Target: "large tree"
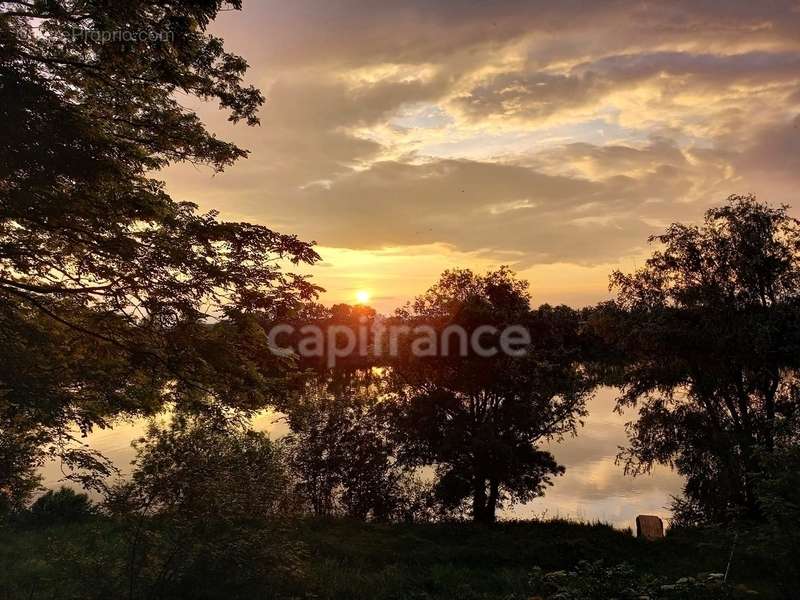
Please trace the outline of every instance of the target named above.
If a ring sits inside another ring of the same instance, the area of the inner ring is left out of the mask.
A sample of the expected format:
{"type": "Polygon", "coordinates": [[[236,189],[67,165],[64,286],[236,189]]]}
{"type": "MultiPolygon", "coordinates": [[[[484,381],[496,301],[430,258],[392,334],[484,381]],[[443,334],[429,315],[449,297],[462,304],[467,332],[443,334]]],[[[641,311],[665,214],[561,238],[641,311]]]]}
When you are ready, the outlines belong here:
{"type": "MultiPolygon", "coordinates": [[[[541,442],[576,432],[590,387],[579,364],[578,315],[566,307],[543,306],[536,310],[530,310],[527,284],[503,268],[480,276],[468,270],[446,271],[435,285],[398,314],[398,322],[417,327],[431,327],[441,342],[455,326],[471,336],[481,327],[493,327],[499,332],[514,325],[528,330],[531,341],[515,348],[515,355],[499,352],[489,357],[471,347],[463,354],[452,339],[448,354],[440,347],[434,355],[414,349],[414,339],[423,339],[412,334],[392,368],[400,396],[398,403],[398,432],[402,440],[401,459],[415,466],[433,465],[437,474],[436,490],[442,503],[454,509],[469,501],[474,521],[494,522],[497,508],[505,502],[525,501],[542,494],[552,477],[565,472],[550,453],[540,447],[541,442]]],[[[484,347],[498,347],[498,335],[488,332],[480,337],[484,347]]]]}
{"type": "Polygon", "coordinates": [[[214,399],[248,409],[263,405],[269,395],[269,385],[281,364],[266,348],[262,318],[315,295],[315,288],[302,278],[281,271],[281,264],[316,261],[311,245],[258,225],[220,221],[216,213],[200,213],[194,204],[174,201],[153,172],[175,161],[187,161],[221,171],[248,152],[213,135],[180,97],[217,101],[233,120],[255,125],[262,94],[242,83],[246,61],[225,51],[221,40],[206,31],[220,10],[240,8],[240,1],[192,0],[153,3],[145,0],[39,0],[0,3],[0,330],[0,413],[5,427],[46,433],[54,450],[63,446],[73,424],[87,431],[121,413],[153,412],[167,400],[202,405],[214,399]]]}
{"type": "Polygon", "coordinates": [[[798,371],[800,355],[800,223],[787,213],[787,207],[772,207],[749,197],[733,197],[723,206],[709,210],[701,226],[672,224],[664,234],[651,239],[660,245],[640,270],[630,274],[615,272],[610,280],[619,297],[596,313],[595,326],[617,352],[608,380],[621,386],[620,408],[638,407],[638,418],[630,424],[630,446],[623,455],[633,472],[647,471],[656,463],[672,464],[686,477],[685,500],[677,506],[696,518],[716,520],[728,519],[733,511],[757,512],[756,488],[765,455],[798,440],[798,371]]]}

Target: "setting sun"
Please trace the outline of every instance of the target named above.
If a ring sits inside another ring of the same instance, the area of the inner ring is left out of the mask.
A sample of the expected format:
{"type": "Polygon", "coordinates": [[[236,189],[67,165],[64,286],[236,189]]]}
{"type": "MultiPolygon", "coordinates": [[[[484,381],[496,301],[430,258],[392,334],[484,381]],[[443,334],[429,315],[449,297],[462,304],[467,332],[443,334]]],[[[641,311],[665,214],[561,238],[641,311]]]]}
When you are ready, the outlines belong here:
{"type": "Polygon", "coordinates": [[[356,293],[356,299],[359,304],[365,304],[370,301],[371,294],[366,290],[358,290],[356,293]]]}

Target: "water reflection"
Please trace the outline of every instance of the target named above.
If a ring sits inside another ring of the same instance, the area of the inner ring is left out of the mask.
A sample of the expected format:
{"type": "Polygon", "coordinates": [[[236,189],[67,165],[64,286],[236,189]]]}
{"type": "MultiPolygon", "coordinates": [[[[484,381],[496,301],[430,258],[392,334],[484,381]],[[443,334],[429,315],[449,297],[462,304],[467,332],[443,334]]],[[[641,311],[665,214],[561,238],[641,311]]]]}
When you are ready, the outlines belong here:
{"type": "Polygon", "coordinates": [[[626,443],[625,423],[635,417],[632,411],[622,415],[614,412],[615,389],[602,387],[587,404],[589,415],[578,436],[549,447],[560,463],[566,466],[566,474],[556,480],[545,496],[511,510],[507,514],[520,518],[543,514],[589,520],[601,520],[619,527],[633,527],[636,514],[655,514],[665,519],[669,517],[668,507],[671,495],[677,494],[681,488],[681,478],[668,468],[657,467],[652,474],[635,477],[625,475],[623,466],[614,463],[618,448],[626,443]]]}
{"type": "MultiPolygon", "coordinates": [[[[552,445],[550,449],[559,461],[567,467],[566,474],[556,479],[544,497],[504,512],[504,517],[523,518],[545,515],[549,517],[557,516],[609,522],[618,527],[632,527],[636,514],[656,514],[666,519],[669,515],[667,508],[671,495],[679,493],[682,479],[669,469],[657,468],[651,475],[635,477],[625,476],[622,465],[615,464],[615,457],[620,446],[626,442],[624,424],[633,417],[633,413],[619,415],[613,411],[615,390],[610,388],[600,388],[588,403],[589,415],[584,426],[577,436],[552,445]]],[[[92,433],[85,441],[113,461],[125,475],[134,456],[131,442],[145,434],[146,422],[139,420],[130,423],[122,422],[113,428],[92,433]]],[[[276,438],[287,432],[287,426],[275,412],[264,412],[254,418],[254,426],[276,438]]],[[[47,487],[57,486],[63,476],[58,464],[48,464],[42,471],[47,487]]]]}

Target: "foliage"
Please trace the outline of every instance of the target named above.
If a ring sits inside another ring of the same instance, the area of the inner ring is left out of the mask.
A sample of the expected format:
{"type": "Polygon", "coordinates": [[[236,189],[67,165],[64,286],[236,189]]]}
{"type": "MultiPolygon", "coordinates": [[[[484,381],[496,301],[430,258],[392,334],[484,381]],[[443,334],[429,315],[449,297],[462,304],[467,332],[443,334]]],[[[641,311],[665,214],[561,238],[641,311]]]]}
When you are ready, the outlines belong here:
{"type": "MultiPolygon", "coordinates": [[[[40,440],[27,429],[20,431],[15,423],[5,419],[0,426],[0,518],[12,513],[21,511],[26,507],[32,496],[39,487],[41,478],[37,472],[40,458],[39,445],[40,440]]],[[[0,394],[0,403],[3,398],[0,394]]]]}
{"type": "Polygon", "coordinates": [[[445,271],[438,283],[399,313],[396,319],[415,327],[431,327],[441,341],[455,325],[471,336],[481,327],[496,327],[484,337],[491,338],[498,349],[500,332],[511,326],[525,327],[532,337],[513,355],[501,352],[488,356],[469,348],[466,354],[439,352],[432,356],[414,351],[414,341],[404,347],[392,370],[399,396],[395,417],[401,445],[400,459],[413,466],[432,465],[437,469],[437,493],[444,506],[456,509],[469,497],[474,520],[492,522],[497,508],[505,503],[523,502],[542,494],[552,477],[564,472],[549,452],[538,449],[538,442],[576,432],[590,386],[579,365],[578,315],[566,307],[544,307],[531,311],[526,283],[504,268],[481,276],[466,270],[445,271]]]}
{"type": "Polygon", "coordinates": [[[408,523],[419,523],[444,521],[453,516],[452,512],[444,509],[437,500],[436,493],[436,481],[419,473],[404,472],[398,483],[398,489],[395,493],[394,510],[394,517],[396,521],[408,523]]]}
{"type": "Polygon", "coordinates": [[[686,479],[685,493],[696,517],[699,509],[705,521],[725,521],[740,513],[757,513],[756,486],[762,468],[759,457],[798,440],[798,361],[800,341],[800,224],[788,215],[786,207],[773,208],[750,197],[731,197],[726,205],[708,211],[702,227],[674,224],[654,240],[661,244],[642,269],[632,274],[613,273],[612,285],[618,292],[617,300],[600,308],[593,317],[594,328],[618,353],[609,357],[608,382],[622,387],[618,408],[638,407],[638,418],[629,425],[630,446],[622,456],[633,473],[649,470],[656,463],[673,464],[686,479]]]}
{"type": "Polygon", "coordinates": [[[136,546],[130,544],[131,525],[97,516],[81,523],[17,527],[0,531],[0,586],[6,599],[39,597],[70,598],[85,600],[162,598],[166,600],[269,597],[288,600],[300,574],[298,562],[298,543],[286,537],[284,531],[271,525],[253,523],[232,527],[228,524],[212,523],[188,531],[170,520],[161,518],[145,521],[136,546]]]}
{"type": "Polygon", "coordinates": [[[286,540],[284,514],[293,509],[283,450],[265,434],[251,430],[245,420],[223,412],[198,416],[177,412],[167,425],[151,424],[146,436],[137,443],[137,455],[130,480],[122,482],[110,491],[106,506],[122,526],[126,553],[120,569],[127,581],[130,596],[187,597],[250,597],[252,590],[275,578],[292,576],[296,567],[298,550],[296,544],[286,540]]]}
{"type": "Polygon", "coordinates": [[[737,589],[724,583],[722,574],[701,574],[696,577],[683,577],[672,583],[666,583],[667,579],[638,574],[628,563],[606,568],[602,561],[581,561],[574,570],[545,573],[542,569],[535,569],[531,576],[533,588],[539,593],[544,594],[544,598],[555,600],[606,600],[610,598],[637,600],[641,598],[658,599],[711,600],[722,600],[745,596],[747,589],[737,589]]]}
{"type": "Polygon", "coordinates": [[[30,508],[29,516],[31,521],[38,524],[68,523],[84,521],[91,517],[96,512],[96,508],[86,494],[77,492],[72,489],[63,486],[56,490],[49,490],[35,501],[30,508]]]}
{"type": "Polygon", "coordinates": [[[780,575],[776,583],[782,591],[785,598],[795,597],[800,584],[800,565],[797,559],[800,554],[800,531],[797,526],[800,521],[800,445],[778,451],[766,460],[765,468],[766,474],[759,483],[757,490],[759,503],[763,510],[765,523],[758,523],[745,529],[746,542],[755,547],[755,551],[770,556],[776,570],[780,575]]]}
{"type": "Polygon", "coordinates": [[[137,454],[130,480],[122,482],[110,492],[108,506],[113,512],[176,515],[185,520],[265,520],[290,507],[286,505],[289,481],[285,466],[283,449],[265,434],[250,429],[247,423],[234,416],[194,416],[178,412],[165,427],[152,422],[145,437],[136,442],[137,454]]]}
{"type": "MultiPolygon", "coordinates": [[[[285,337],[289,347],[299,351],[297,358],[299,368],[305,371],[306,376],[312,373],[321,374],[334,369],[344,373],[361,371],[372,367],[385,365],[386,361],[375,350],[380,342],[375,336],[381,319],[373,308],[361,305],[335,304],[329,308],[314,302],[305,303],[289,314],[281,315],[281,324],[288,324],[294,327],[295,331],[285,337]],[[347,347],[346,333],[356,345],[351,349],[347,347]],[[304,332],[314,328],[318,334],[305,337],[304,332]]],[[[300,382],[306,381],[306,377],[301,377],[300,382]]]]}
{"type": "Polygon", "coordinates": [[[314,515],[329,516],[342,513],[354,518],[386,520],[394,516],[400,497],[400,485],[404,475],[395,460],[395,450],[385,407],[380,401],[386,393],[386,376],[376,369],[359,369],[338,368],[307,374],[298,397],[288,410],[288,420],[292,430],[286,439],[298,494],[307,501],[314,515]]]}
{"type": "MultiPolygon", "coordinates": [[[[147,568],[142,568],[133,596],[129,595],[129,549],[124,542],[127,530],[114,521],[99,519],[77,525],[13,530],[0,539],[0,587],[9,600],[34,597],[65,597],[86,599],[159,597],[168,598],[317,598],[329,600],[401,600],[412,598],[430,600],[528,600],[542,593],[533,587],[532,565],[540,565],[543,573],[574,570],[578,562],[603,560],[608,566],[628,562],[634,571],[633,584],[646,572],[671,584],[686,575],[700,571],[719,572],[725,569],[730,541],[702,532],[686,532],[658,543],[645,543],[606,525],[559,521],[500,522],[491,527],[467,523],[402,524],[366,523],[344,519],[301,520],[277,542],[264,544],[277,552],[268,557],[259,553],[255,540],[266,542],[267,529],[240,529],[236,534],[251,545],[223,543],[225,532],[209,526],[206,544],[214,543],[217,535],[221,543],[210,553],[219,564],[203,560],[193,545],[186,546],[196,568],[183,564],[165,587],[155,588],[168,547],[163,523],[151,522],[147,568]],[[280,552],[302,544],[292,569],[271,570],[287,560],[280,552]]],[[[731,578],[758,590],[761,598],[772,599],[776,575],[771,561],[758,560],[743,547],[731,578]]]]}
{"type": "MultiPolygon", "coordinates": [[[[222,41],[206,30],[221,9],[240,8],[240,2],[194,1],[171,3],[54,0],[46,2],[3,2],[0,14],[0,294],[0,417],[26,427],[59,455],[74,424],[82,431],[105,426],[120,414],[153,414],[168,401],[201,406],[210,399],[249,409],[263,406],[274,392],[284,363],[269,353],[260,319],[313,297],[317,289],[301,277],[282,272],[280,261],[312,263],[318,258],[311,245],[259,225],[221,221],[214,212],[201,214],[193,204],[175,202],[151,174],[172,162],[187,161],[220,170],[246,155],[246,151],[209,133],[195,113],[181,106],[175,94],[219,102],[233,120],[255,124],[262,94],[241,82],[247,67],[245,60],[224,50],[222,41]]],[[[73,446],[70,455],[75,467],[104,468],[73,446]]]]}

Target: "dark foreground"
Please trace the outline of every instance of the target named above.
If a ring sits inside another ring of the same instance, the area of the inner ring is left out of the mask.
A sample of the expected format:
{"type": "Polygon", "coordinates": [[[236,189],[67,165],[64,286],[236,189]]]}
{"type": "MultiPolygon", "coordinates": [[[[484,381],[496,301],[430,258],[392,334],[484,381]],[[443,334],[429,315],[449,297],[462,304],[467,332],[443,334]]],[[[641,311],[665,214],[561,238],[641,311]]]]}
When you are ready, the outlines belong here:
{"type": "Polygon", "coordinates": [[[726,571],[731,540],[727,532],[678,531],[659,542],[648,543],[604,525],[587,525],[560,521],[503,523],[491,528],[463,524],[380,525],[350,522],[304,520],[278,528],[242,524],[222,527],[143,522],[114,522],[98,517],[78,524],[20,524],[0,529],[0,599],[67,598],[181,598],[460,599],[487,599],[520,600],[534,597],[587,598],[629,597],[700,598],[752,597],[739,583],[759,592],[762,598],[792,597],[779,591],[779,576],[766,558],[738,549],[732,564],[730,589],[722,592],[712,576],[703,575],[696,581],[681,578],[726,571]]]}

